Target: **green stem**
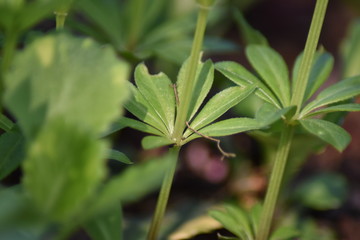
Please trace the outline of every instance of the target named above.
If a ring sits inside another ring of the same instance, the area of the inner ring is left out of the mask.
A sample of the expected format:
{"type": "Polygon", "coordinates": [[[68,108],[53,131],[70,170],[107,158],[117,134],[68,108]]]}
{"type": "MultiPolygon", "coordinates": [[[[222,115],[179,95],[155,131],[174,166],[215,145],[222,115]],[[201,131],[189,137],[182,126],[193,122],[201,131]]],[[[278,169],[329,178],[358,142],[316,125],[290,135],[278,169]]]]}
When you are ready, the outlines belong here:
{"type": "Polygon", "coordinates": [[[203,41],[206,25],[208,13],[210,8],[206,7],[200,6],[200,10],[198,16],[196,28],[191,52],[190,57],[190,63],[186,73],[186,77],[187,81],[185,83],[183,96],[180,102],[175,123],[175,127],[173,135],[173,138],[175,138],[178,145],[180,145],[182,135],[184,130],[186,126],[186,122],[189,109],[190,105],[191,96],[192,96],[195,83],[196,72],[200,58],[200,52],[202,48],[203,41]]]}
{"type": "Polygon", "coordinates": [[[67,11],[57,11],[55,12],[56,18],[56,30],[62,30],[64,27],[65,21],[68,14],[67,11]]]}
{"type": "Polygon", "coordinates": [[[298,106],[297,111],[295,115],[295,120],[297,118],[302,105],[304,96],[307,86],[308,81],[315,52],[317,47],[320,34],[323,23],[328,2],[328,0],[318,0],[316,4],[312,21],[309,32],[304,51],[304,55],[301,62],[299,69],[299,74],[295,80],[295,84],[293,87],[293,95],[291,101],[291,105],[298,106]]]}
{"type": "Polygon", "coordinates": [[[271,175],[269,184],[265,199],[258,231],[257,235],[256,240],[268,240],[268,238],[275,209],[285,169],[293,136],[294,128],[293,126],[286,126],[282,132],[279,145],[271,175]]]}
{"type": "Polygon", "coordinates": [[[171,161],[169,168],[166,173],[163,181],[158,199],[156,208],[154,216],[151,223],[147,238],[147,240],[156,240],[157,238],[165,212],[172,184],[176,169],[179,153],[180,147],[176,146],[173,146],[169,151],[169,157],[168,161],[171,161]]]}

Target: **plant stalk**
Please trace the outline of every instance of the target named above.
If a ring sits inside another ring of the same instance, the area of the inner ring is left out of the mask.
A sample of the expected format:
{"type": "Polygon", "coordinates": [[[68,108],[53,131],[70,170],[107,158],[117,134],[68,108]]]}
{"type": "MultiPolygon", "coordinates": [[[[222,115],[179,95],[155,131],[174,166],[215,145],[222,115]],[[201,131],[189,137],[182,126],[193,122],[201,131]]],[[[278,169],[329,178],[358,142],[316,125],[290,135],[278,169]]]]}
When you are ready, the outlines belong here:
{"type": "Polygon", "coordinates": [[[62,30],[64,27],[65,21],[68,14],[67,11],[57,11],[55,12],[56,18],[56,30],[62,30]]]}
{"type": "Polygon", "coordinates": [[[182,135],[184,130],[186,126],[186,122],[188,115],[189,108],[191,98],[195,84],[196,72],[200,58],[200,54],[202,47],[204,35],[206,27],[207,18],[210,8],[208,7],[204,7],[200,4],[200,9],[199,11],[195,33],[190,56],[190,62],[189,67],[186,73],[186,78],[187,80],[184,86],[184,91],[183,96],[179,104],[179,108],[178,108],[174,131],[173,136],[176,140],[177,144],[180,145],[182,135]]]}
{"type": "Polygon", "coordinates": [[[294,126],[286,125],[281,134],[280,142],[278,148],[269,183],[261,216],[257,235],[255,240],[268,240],[272,221],[282,181],[288,157],[291,144],[293,137],[294,130],[294,126]]]}
{"type": "Polygon", "coordinates": [[[293,93],[291,101],[291,105],[297,106],[297,111],[294,117],[295,120],[297,118],[303,102],[307,86],[312,64],[320,35],[322,26],[324,21],[325,14],[328,2],[328,0],[318,0],[316,4],[311,24],[309,32],[304,51],[304,53],[299,69],[299,73],[294,83],[293,89],[293,93]]]}
{"type": "Polygon", "coordinates": [[[157,202],[155,213],[152,220],[148,234],[147,239],[148,240],[156,240],[158,236],[161,225],[165,212],[170,193],[171,188],[175,173],[178,159],[179,155],[180,147],[176,146],[173,146],[169,151],[169,156],[166,160],[171,162],[170,166],[165,175],[157,202]]]}

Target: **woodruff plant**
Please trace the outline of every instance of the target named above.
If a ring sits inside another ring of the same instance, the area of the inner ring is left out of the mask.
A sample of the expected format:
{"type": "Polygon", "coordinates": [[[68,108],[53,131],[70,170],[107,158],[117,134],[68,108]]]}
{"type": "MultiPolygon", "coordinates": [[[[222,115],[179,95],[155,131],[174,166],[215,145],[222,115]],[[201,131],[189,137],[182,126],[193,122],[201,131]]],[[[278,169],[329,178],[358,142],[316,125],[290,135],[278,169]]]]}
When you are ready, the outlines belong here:
{"type": "Polygon", "coordinates": [[[314,98],[315,93],[329,76],[332,64],[332,57],[320,50],[316,54],[316,49],[328,2],[327,0],[318,0],[315,8],[314,15],[310,29],[304,52],[296,61],[293,71],[292,82],[289,81],[288,70],[281,56],[269,47],[260,45],[249,45],[246,49],[246,55],[257,75],[253,74],[237,63],[231,62],[220,62],[215,65],[216,69],[240,86],[257,86],[256,94],[266,102],[262,109],[267,108],[267,112],[283,110],[281,135],[276,157],[273,164],[273,168],[255,240],[267,240],[269,235],[272,220],[288,157],[291,144],[295,133],[299,131],[305,131],[318,137],[341,151],[350,143],[350,135],[342,128],[330,121],[318,118],[328,113],[342,111],[360,111],[360,104],[345,102],[360,94],[360,76],[347,78],[323,90],[314,98]]]}

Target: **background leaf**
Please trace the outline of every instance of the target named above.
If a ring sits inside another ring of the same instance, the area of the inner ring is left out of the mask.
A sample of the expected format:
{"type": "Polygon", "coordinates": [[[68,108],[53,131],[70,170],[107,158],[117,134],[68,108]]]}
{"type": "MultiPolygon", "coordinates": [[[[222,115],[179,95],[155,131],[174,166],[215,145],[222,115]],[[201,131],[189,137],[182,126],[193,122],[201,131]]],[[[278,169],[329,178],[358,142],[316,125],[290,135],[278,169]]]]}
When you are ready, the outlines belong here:
{"type": "Polygon", "coordinates": [[[133,164],[133,162],[123,153],[119,151],[113,149],[109,149],[108,151],[107,158],[109,159],[118,161],[122,163],[129,164],[133,164]]]}
{"type": "Polygon", "coordinates": [[[109,47],[101,47],[89,39],[79,39],[62,34],[43,37],[35,41],[15,57],[14,64],[5,79],[7,88],[5,95],[5,103],[18,120],[21,127],[26,137],[30,138],[34,136],[47,119],[60,117],[68,123],[79,124],[85,129],[95,134],[99,134],[107,129],[108,124],[120,114],[118,107],[128,94],[125,83],[128,72],[127,65],[118,59],[109,47]]]}

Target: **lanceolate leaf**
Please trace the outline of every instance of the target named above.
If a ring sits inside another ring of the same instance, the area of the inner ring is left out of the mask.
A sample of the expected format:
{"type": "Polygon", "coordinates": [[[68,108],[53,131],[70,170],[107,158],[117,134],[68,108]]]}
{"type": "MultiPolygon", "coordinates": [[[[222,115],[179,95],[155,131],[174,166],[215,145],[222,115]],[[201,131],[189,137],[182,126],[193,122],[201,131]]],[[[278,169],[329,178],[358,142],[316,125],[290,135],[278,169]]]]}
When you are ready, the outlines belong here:
{"type": "Polygon", "coordinates": [[[10,131],[13,127],[15,124],[8,118],[4,115],[2,114],[0,114],[0,128],[6,131],[10,131]]]}
{"type": "Polygon", "coordinates": [[[236,221],[238,225],[238,227],[243,229],[247,237],[247,239],[253,239],[255,234],[252,230],[250,219],[248,217],[248,213],[246,212],[242,209],[236,206],[227,205],[225,208],[227,212],[227,214],[233,217],[236,221]]]}
{"type": "Polygon", "coordinates": [[[259,45],[251,45],[246,48],[246,54],[251,64],[254,68],[259,74],[269,87],[279,98],[281,100],[282,106],[288,106],[290,102],[290,92],[289,79],[287,67],[282,57],[276,52],[272,49],[268,47],[259,45]]]}
{"type": "Polygon", "coordinates": [[[147,124],[130,118],[124,117],[123,117],[117,122],[121,125],[125,125],[126,127],[130,127],[137,130],[148,133],[156,135],[163,136],[164,134],[155,128],[147,124]]]}
{"type": "Polygon", "coordinates": [[[139,119],[160,130],[163,134],[164,135],[168,134],[168,130],[167,130],[166,126],[161,119],[156,113],[152,106],[149,103],[143,96],[135,86],[129,82],[130,83],[128,83],[132,92],[132,96],[129,100],[125,102],[124,107],[135,116],[139,119]]]}
{"type": "Polygon", "coordinates": [[[128,93],[125,83],[128,71],[127,64],[119,60],[112,49],[106,47],[102,47],[89,39],[79,39],[62,33],[41,38],[31,43],[26,49],[15,56],[14,63],[5,79],[7,90],[4,97],[5,102],[9,109],[16,117],[26,137],[33,138],[47,119],[63,117],[66,122],[76,124],[81,123],[82,128],[97,135],[106,130],[109,123],[120,114],[119,105],[127,97],[128,93]]]}
{"type": "Polygon", "coordinates": [[[0,136],[0,180],[5,177],[18,167],[24,158],[25,146],[25,140],[23,135],[16,129],[11,130],[11,131],[4,133],[0,136]]]}
{"type": "Polygon", "coordinates": [[[235,19],[241,32],[242,37],[245,41],[247,45],[252,44],[256,44],[263,45],[267,46],[268,44],[267,39],[257,30],[253,28],[250,25],[246,20],[242,14],[238,9],[235,9],[234,12],[235,19]]]}
{"type": "Polygon", "coordinates": [[[306,118],[312,116],[329,113],[334,112],[342,112],[340,111],[351,112],[360,111],[360,104],[354,103],[350,103],[346,104],[342,104],[329,107],[327,107],[311,112],[304,116],[306,118]]]}
{"type": "Polygon", "coordinates": [[[302,126],[306,130],[310,133],[316,136],[335,147],[338,151],[343,151],[349,143],[351,139],[351,137],[344,129],[333,123],[328,121],[317,119],[301,119],[303,120],[299,120],[299,121],[302,126]]]}
{"type": "Polygon", "coordinates": [[[209,215],[221,223],[223,226],[242,240],[245,239],[247,240],[246,234],[244,230],[240,227],[238,222],[231,216],[226,212],[221,211],[217,210],[214,210],[209,212],[209,215]]]}
{"type": "MultiPolygon", "coordinates": [[[[188,114],[187,121],[190,121],[197,111],[207,95],[211,87],[213,82],[214,68],[212,62],[209,60],[204,63],[199,63],[195,80],[194,89],[190,103],[190,106],[188,114]]],[[[189,81],[186,78],[186,73],[189,66],[189,60],[186,60],[179,72],[177,80],[177,92],[180,105],[184,100],[184,96],[183,89],[185,81],[189,81]]]]}
{"type": "Polygon", "coordinates": [[[263,125],[264,126],[268,126],[279,120],[285,116],[289,111],[295,108],[294,106],[292,107],[288,107],[280,109],[278,109],[272,105],[267,103],[264,103],[257,112],[255,117],[257,121],[263,125]]]}
{"type": "MultiPolygon", "coordinates": [[[[209,101],[195,118],[190,125],[192,129],[198,130],[203,127],[207,125],[215,120],[225,113],[229,109],[237,104],[251,94],[256,88],[250,87],[245,88],[239,87],[231,87],[220,92],[213,97],[209,101]]],[[[184,135],[185,138],[189,136],[192,132],[188,129],[184,135]]]]}
{"type": "Polygon", "coordinates": [[[169,145],[174,143],[175,142],[167,138],[159,136],[147,136],[143,138],[141,143],[144,149],[150,149],[163,146],[169,145]]]}
{"type": "MultiPolygon", "coordinates": [[[[334,59],[331,54],[325,52],[323,53],[317,53],[315,56],[314,62],[312,67],[311,70],[309,78],[308,83],[304,97],[304,101],[308,100],[319,88],[328,78],[332,70],[334,62],[334,59]]],[[[295,65],[293,71],[293,82],[296,78],[297,80],[298,69],[299,69],[302,58],[303,55],[301,53],[296,60],[295,65]]]]}
{"type": "MultiPolygon", "coordinates": [[[[265,127],[257,121],[257,120],[249,118],[232,118],[230,119],[229,119],[217,122],[203,128],[198,131],[201,134],[207,136],[225,136],[252,130],[261,129],[259,128],[265,127]]],[[[191,140],[201,137],[202,136],[196,133],[194,133],[184,141],[184,143],[188,142],[191,140]]]]}
{"type": "Polygon", "coordinates": [[[164,123],[167,129],[170,134],[174,131],[173,130],[175,118],[175,95],[173,87],[171,82],[168,77],[164,73],[160,73],[156,75],[150,75],[145,65],[141,64],[135,68],[135,79],[137,86],[139,90],[143,96],[153,108],[157,114],[161,119],[164,123]]]}
{"type": "Polygon", "coordinates": [[[360,76],[356,76],[356,77],[349,78],[341,81],[327,88],[321,92],[315,100],[311,102],[305,107],[301,113],[301,116],[303,116],[315,109],[323,106],[338,102],[357,96],[360,92],[360,76]]]}
{"type": "Polygon", "coordinates": [[[116,160],[122,163],[129,164],[133,164],[133,162],[123,153],[113,149],[109,149],[107,155],[108,155],[107,158],[109,159],[116,160]]]}
{"type": "Polygon", "coordinates": [[[108,181],[98,193],[90,212],[88,214],[90,215],[102,212],[110,207],[120,203],[127,203],[139,199],[145,195],[158,188],[163,180],[164,174],[168,167],[170,166],[171,162],[169,158],[175,157],[171,151],[168,154],[161,158],[157,159],[152,159],[144,163],[131,166],[125,170],[119,175],[112,178],[108,181]]]}
{"type": "Polygon", "coordinates": [[[259,97],[265,101],[270,103],[279,108],[281,107],[278,100],[270,89],[266,86],[256,77],[251,73],[244,67],[237,63],[228,61],[223,61],[225,62],[220,62],[215,64],[215,68],[219,71],[230,80],[236,84],[240,86],[245,87],[251,86],[258,87],[255,92],[259,97]]]}

